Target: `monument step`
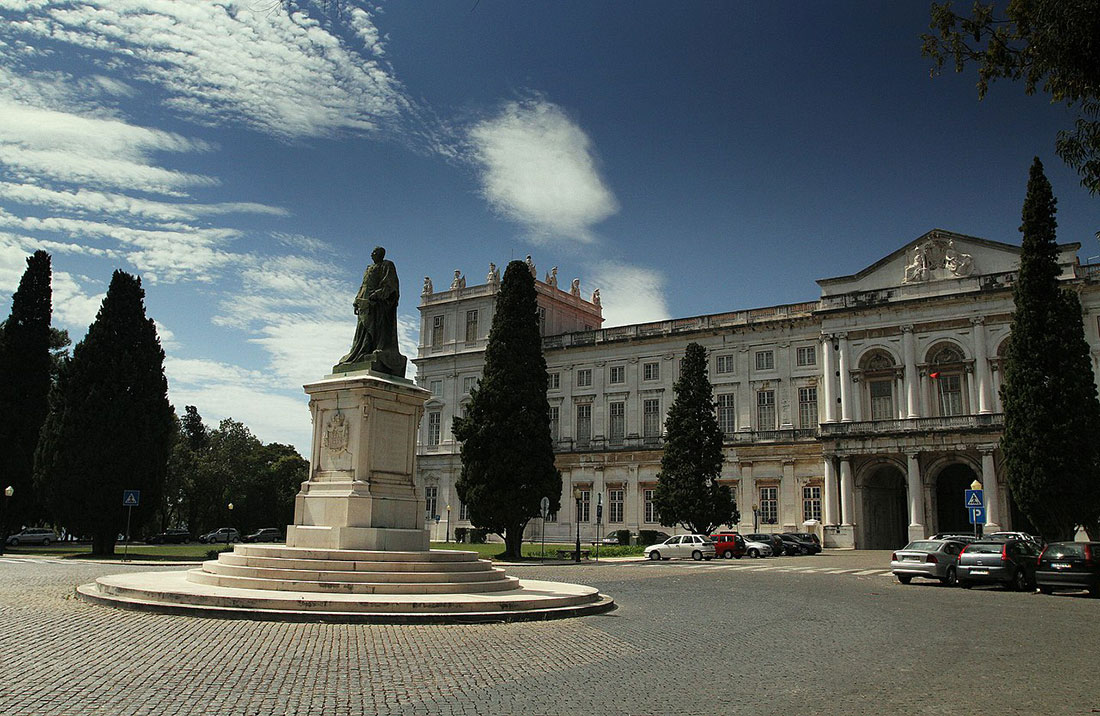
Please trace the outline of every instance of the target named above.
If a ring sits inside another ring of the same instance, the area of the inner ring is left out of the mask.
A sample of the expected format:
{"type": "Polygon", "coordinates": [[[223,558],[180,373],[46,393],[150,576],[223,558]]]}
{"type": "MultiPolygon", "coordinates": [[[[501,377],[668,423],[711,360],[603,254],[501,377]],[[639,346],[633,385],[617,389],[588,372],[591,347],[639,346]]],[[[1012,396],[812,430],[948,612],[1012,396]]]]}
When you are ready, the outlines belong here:
{"type": "Polygon", "coordinates": [[[504,569],[497,568],[475,571],[378,571],[318,570],[263,567],[249,564],[245,565],[230,564],[223,560],[205,562],[202,566],[202,571],[219,575],[290,581],[345,583],[391,583],[395,584],[484,582],[505,579],[504,569]]]}
{"type": "Polygon", "coordinates": [[[367,561],[390,562],[462,562],[479,561],[478,552],[455,550],[404,551],[360,550],[345,550],[291,547],[279,545],[239,544],[234,546],[234,553],[263,557],[275,557],[293,559],[312,559],[347,562],[367,561]]]}
{"type": "Polygon", "coordinates": [[[257,590],[312,592],[350,594],[466,594],[512,590],[520,588],[518,578],[506,576],[488,581],[458,583],[454,582],[424,583],[379,583],[298,581],[291,579],[270,579],[243,577],[215,574],[197,569],[188,571],[187,580],[199,584],[257,590]]]}
{"type": "Polygon", "coordinates": [[[428,561],[414,562],[324,560],[314,559],[296,559],[277,557],[262,557],[236,553],[224,553],[218,556],[218,562],[240,566],[264,567],[279,569],[296,569],[322,571],[364,572],[483,572],[493,569],[489,560],[465,561],[428,561]]]}

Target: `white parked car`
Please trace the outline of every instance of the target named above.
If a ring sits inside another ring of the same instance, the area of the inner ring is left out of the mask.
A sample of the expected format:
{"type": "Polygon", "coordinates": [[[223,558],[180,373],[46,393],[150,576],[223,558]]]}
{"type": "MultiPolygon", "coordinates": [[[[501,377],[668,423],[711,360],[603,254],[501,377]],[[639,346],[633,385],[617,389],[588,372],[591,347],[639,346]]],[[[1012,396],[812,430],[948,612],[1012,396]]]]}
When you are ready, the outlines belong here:
{"type": "Polygon", "coordinates": [[[653,560],[658,560],[674,558],[691,558],[697,561],[714,559],[716,552],[714,544],[706,535],[690,534],[670,537],[663,542],[646,547],[644,551],[646,558],[653,560]]]}
{"type": "Polygon", "coordinates": [[[773,550],[770,544],[752,540],[746,540],[746,555],[752,558],[756,558],[771,557],[773,554],[773,550]]]}

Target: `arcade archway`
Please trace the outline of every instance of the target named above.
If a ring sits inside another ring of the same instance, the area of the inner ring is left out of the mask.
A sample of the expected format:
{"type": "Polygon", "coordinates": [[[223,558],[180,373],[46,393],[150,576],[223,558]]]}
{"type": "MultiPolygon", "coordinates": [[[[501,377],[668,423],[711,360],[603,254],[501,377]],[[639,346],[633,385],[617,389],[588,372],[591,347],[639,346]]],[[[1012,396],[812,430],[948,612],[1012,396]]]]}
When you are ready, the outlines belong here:
{"type": "Polygon", "coordinates": [[[977,479],[977,474],[970,466],[956,463],[945,467],[936,478],[936,532],[947,532],[970,533],[975,528],[970,524],[968,514],[964,504],[964,491],[970,488],[971,483],[977,479]]]}
{"type": "Polygon", "coordinates": [[[863,487],[862,515],[864,523],[862,549],[894,549],[904,546],[908,541],[908,518],[907,495],[905,479],[901,471],[893,466],[881,466],[869,477],[863,487]]]}

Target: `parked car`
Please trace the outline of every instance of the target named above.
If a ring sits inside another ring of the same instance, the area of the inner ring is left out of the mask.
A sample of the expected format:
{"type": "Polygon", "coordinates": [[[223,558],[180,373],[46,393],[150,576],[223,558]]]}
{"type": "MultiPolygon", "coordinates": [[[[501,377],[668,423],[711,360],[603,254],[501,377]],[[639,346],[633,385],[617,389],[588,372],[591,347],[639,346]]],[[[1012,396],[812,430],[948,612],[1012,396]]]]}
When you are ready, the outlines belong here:
{"type": "Polygon", "coordinates": [[[156,544],[169,543],[178,544],[190,542],[192,538],[189,530],[178,528],[171,528],[161,532],[150,536],[146,540],[148,544],[156,544]]]}
{"type": "Polygon", "coordinates": [[[821,552],[822,548],[820,538],[815,533],[807,532],[802,532],[800,533],[797,532],[793,533],[785,533],[788,535],[802,542],[811,543],[817,548],[814,554],[821,552]]]}
{"type": "Polygon", "coordinates": [[[204,534],[199,537],[199,543],[223,543],[240,541],[240,534],[236,528],[225,528],[223,527],[204,534]]]}
{"type": "Polygon", "coordinates": [[[968,544],[979,540],[980,539],[971,533],[937,533],[928,538],[932,540],[951,540],[968,544]]]}
{"type": "Polygon", "coordinates": [[[774,553],[770,543],[766,543],[746,538],[746,554],[751,558],[758,558],[771,557],[774,553]]]}
{"type": "Polygon", "coordinates": [[[610,530],[601,540],[601,544],[608,546],[626,545],[630,545],[630,534],[629,530],[610,530]],[[626,537],[626,542],[622,541],[621,537],[626,537]]]}
{"type": "Polygon", "coordinates": [[[1047,545],[1038,558],[1035,576],[1035,580],[1040,592],[1049,594],[1056,590],[1069,589],[1086,589],[1091,597],[1100,597],[1100,542],[1058,542],[1047,545]]]}
{"type": "Polygon", "coordinates": [[[743,536],[736,532],[722,532],[710,535],[710,540],[715,543],[716,555],[727,559],[731,558],[735,558],[739,559],[747,553],[747,549],[746,542],[743,536]]]}
{"type": "Polygon", "coordinates": [[[1038,546],[1028,540],[1009,540],[1001,541],[983,540],[966,545],[960,554],[957,566],[957,578],[959,586],[967,589],[977,583],[1001,583],[1008,588],[1012,588],[1018,591],[1025,591],[1034,585],[1036,566],[1039,550],[1038,546]]]}
{"type": "Polygon", "coordinates": [[[891,557],[891,570],[901,584],[909,584],[913,577],[936,579],[948,586],[955,586],[957,579],[957,564],[959,555],[966,546],[964,542],[953,540],[919,540],[911,542],[901,549],[894,552],[891,557]]]}
{"type": "Polygon", "coordinates": [[[697,561],[705,559],[709,560],[714,558],[716,553],[714,543],[705,535],[690,534],[670,537],[664,542],[646,547],[644,551],[646,558],[653,560],[676,558],[691,558],[697,561]]]}
{"type": "Polygon", "coordinates": [[[10,546],[18,546],[22,544],[29,544],[48,545],[60,539],[56,532],[50,528],[27,528],[8,536],[6,544],[10,546]]]}
{"type": "Polygon", "coordinates": [[[244,537],[243,541],[247,543],[264,542],[280,542],[283,538],[281,531],[276,528],[262,528],[257,531],[244,537]]]}
{"type": "Polygon", "coordinates": [[[990,540],[1006,540],[1010,539],[1027,540],[1041,547],[1046,543],[1041,537],[1022,532],[1006,531],[998,531],[986,536],[985,539],[990,540]]]}
{"type": "Polygon", "coordinates": [[[770,546],[772,550],[772,554],[776,556],[782,556],[787,554],[787,549],[786,544],[777,534],[761,533],[756,533],[745,536],[747,541],[753,541],[762,542],[770,546]]]}
{"type": "Polygon", "coordinates": [[[816,545],[800,541],[785,533],[780,533],[778,536],[784,543],[786,554],[795,556],[800,555],[808,555],[816,553],[816,545]]]}

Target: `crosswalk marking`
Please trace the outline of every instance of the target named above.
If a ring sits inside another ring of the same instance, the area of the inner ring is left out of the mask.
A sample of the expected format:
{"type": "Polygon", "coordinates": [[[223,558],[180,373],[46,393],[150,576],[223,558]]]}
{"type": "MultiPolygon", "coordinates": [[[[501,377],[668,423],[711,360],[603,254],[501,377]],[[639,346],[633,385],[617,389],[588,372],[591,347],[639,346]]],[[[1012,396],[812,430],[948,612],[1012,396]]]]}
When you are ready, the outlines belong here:
{"type": "Polygon", "coordinates": [[[668,562],[636,561],[638,562],[623,562],[622,565],[639,567],[644,566],[671,569],[690,569],[707,571],[769,572],[804,574],[828,574],[832,575],[843,574],[854,576],[892,576],[892,571],[888,569],[832,568],[823,566],[780,565],[755,563],[743,564],[682,563],[668,562]]]}

